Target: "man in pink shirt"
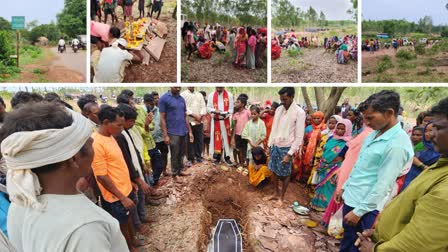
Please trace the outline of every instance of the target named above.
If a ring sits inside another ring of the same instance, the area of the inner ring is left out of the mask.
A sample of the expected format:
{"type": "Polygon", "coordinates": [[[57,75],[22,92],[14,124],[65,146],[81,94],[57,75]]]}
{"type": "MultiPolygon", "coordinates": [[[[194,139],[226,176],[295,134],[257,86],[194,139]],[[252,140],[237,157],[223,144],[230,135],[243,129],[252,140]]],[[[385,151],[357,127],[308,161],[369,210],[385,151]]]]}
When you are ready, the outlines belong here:
{"type": "Polygon", "coordinates": [[[270,199],[278,199],[277,206],[281,207],[283,205],[284,195],[289,184],[292,165],[292,157],[295,152],[298,151],[303,141],[304,133],[304,129],[306,114],[303,109],[294,103],[294,99],[295,91],[294,87],[283,87],[278,93],[280,96],[281,106],[276,109],[271,134],[269,138],[268,145],[270,149],[270,160],[268,166],[270,170],[274,173],[274,179],[275,195],[270,199]],[[278,186],[278,179],[282,180],[282,187],[281,194],[278,186]]]}
{"type": "Polygon", "coordinates": [[[240,94],[237,99],[235,103],[235,108],[236,112],[232,116],[233,123],[232,132],[232,136],[234,148],[234,158],[235,162],[240,166],[245,166],[246,157],[245,156],[247,152],[247,140],[242,139],[241,135],[246,123],[250,120],[251,114],[250,110],[246,109],[248,98],[247,94],[240,94]]]}

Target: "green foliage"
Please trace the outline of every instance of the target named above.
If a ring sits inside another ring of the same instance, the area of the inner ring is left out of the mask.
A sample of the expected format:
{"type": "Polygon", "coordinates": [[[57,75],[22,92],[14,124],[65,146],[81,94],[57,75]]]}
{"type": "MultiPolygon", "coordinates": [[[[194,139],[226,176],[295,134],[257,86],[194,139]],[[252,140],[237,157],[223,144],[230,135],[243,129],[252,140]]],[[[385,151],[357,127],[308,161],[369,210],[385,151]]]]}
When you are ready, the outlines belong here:
{"type": "Polygon", "coordinates": [[[12,33],[7,31],[0,31],[0,64],[6,66],[12,65],[14,61],[10,59],[10,56],[14,54],[14,48],[12,36],[12,33]]]}
{"type": "Polygon", "coordinates": [[[448,38],[448,28],[446,27],[445,26],[441,32],[441,37],[448,38]]]}
{"type": "Polygon", "coordinates": [[[228,26],[239,25],[267,26],[267,4],[266,0],[182,0],[182,14],[186,14],[189,20],[199,21],[204,27],[206,23],[211,24],[219,23],[219,24],[228,26]]]}
{"type": "Polygon", "coordinates": [[[273,24],[277,25],[278,26],[298,26],[302,21],[300,17],[300,9],[295,7],[289,0],[274,0],[273,3],[273,21],[272,19],[273,24]]]}
{"type": "Polygon", "coordinates": [[[5,30],[12,30],[10,22],[2,17],[0,17],[0,31],[5,30]]]}
{"type": "Polygon", "coordinates": [[[66,34],[72,38],[77,35],[81,35],[86,34],[86,14],[87,16],[86,7],[86,1],[72,0],[65,0],[65,5],[63,11],[57,15],[58,26],[62,33],[66,34]]]}
{"type": "Polygon", "coordinates": [[[294,57],[292,58],[299,56],[300,54],[300,49],[297,47],[290,47],[287,51],[289,57],[294,57]]]}
{"type": "Polygon", "coordinates": [[[58,41],[61,35],[60,32],[58,28],[55,24],[51,23],[52,24],[45,24],[37,26],[31,30],[28,39],[32,42],[37,42],[38,38],[43,36],[47,38],[51,41],[58,41]]]}
{"type": "Polygon", "coordinates": [[[396,53],[396,57],[402,59],[409,60],[416,59],[417,57],[416,53],[410,50],[406,49],[401,49],[396,53]]]}
{"type": "Polygon", "coordinates": [[[418,32],[424,35],[421,37],[426,37],[432,32],[442,31],[446,27],[443,25],[437,26],[433,26],[431,17],[427,16],[420,19],[418,23],[412,22],[407,21],[403,19],[401,20],[382,20],[378,21],[370,20],[366,20],[362,22],[362,26],[363,34],[371,33],[388,33],[391,37],[398,36],[403,36],[409,33],[414,33],[418,32]]]}
{"type": "Polygon", "coordinates": [[[399,59],[398,62],[398,67],[402,69],[414,69],[418,66],[414,63],[411,63],[406,60],[402,59],[399,59]]]}
{"type": "Polygon", "coordinates": [[[421,55],[425,54],[425,50],[426,52],[425,47],[426,45],[422,43],[417,43],[414,47],[415,52],[417,55],[421,55]]]}
{"type": "Polygon", "coordinates": [[[377,66],[376,70],[378,73],[382,73],[389,69],[393,67],[393,64],[391,58],[389,56],[385,55],[377,64],[377,66]]]}

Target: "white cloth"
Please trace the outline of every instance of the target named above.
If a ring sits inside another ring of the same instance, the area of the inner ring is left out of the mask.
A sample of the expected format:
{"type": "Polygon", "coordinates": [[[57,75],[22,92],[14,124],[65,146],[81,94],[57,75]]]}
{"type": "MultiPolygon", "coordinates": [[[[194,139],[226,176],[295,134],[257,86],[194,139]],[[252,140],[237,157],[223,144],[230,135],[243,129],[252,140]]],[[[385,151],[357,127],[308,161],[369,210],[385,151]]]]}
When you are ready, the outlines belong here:
{"type": "MultiPolygon", "coordinates": [[[[181,93],[181,96],[185,99],[187,111],[187,115],[197,114],[198,115],[202,116],[206,115],[207,111],[207,109],[203,95],[199,92],[196,91],[192,92],[191,91],[187,89],[181,93]]],[[[189,116],[188,117],[189,123],[201,124],[199,123],[201,122],[196,122],[196,121],[193,117],[189,116]]]]}
{"type": "Polygon", "coordinates": [[[134,56],[127,51],[119,48],[115,41],[112,47],[104,48],[101,53],[99,61],[96,68],[95,73],[94,82],[99,83],[121,83],[124,77],[120,74],[120,70],[122,63],[128,61],[132,60],[133,57],[134,56]]]}
{"type": "Polygon", "coordinates": [[[75,39],[72,40],[72,44],[75,45],[79,45],[80,41],[79,40],[75,38],[75,39]]]}
{"type": "Polygon", "coordinates": [[[299,149],[303,142],[304,133],[305,127],[305,122],[306,114],[302,108],[297,105],[293,103],[290,106],[287,111],[284,106],[279,106],[276,110],[270,136],[268,142],[268,146],[270,147],[274,145],[278,147],[290,147],[288,154],[292,156],[299,149]]]}
{"type": "MultiPolygon", "coordinates": [[[[222,112],[226,113],[224,117],[228,120],[230,120],[230,115],[232,115],[234,111],[234,103],[233,96],[230,92],[226,90],[228,97],[229,107],[228,111],[224,111],[224,103],[223,92],[220,94],[218,94],[218,109],[222,112]]],[[[221,135],[223,139],[223,143],[224,149],[226,153],[226,157],[230,155],[230,144],[228,140],[227,132],[225,127],[224,120],[220,120],[220,129],[221,135]]],[[[212,116],[210,135],[210,140],[209,149],[210,153],[214,153],[214,117],[212,116]]],[[[209,94],[207,105],[207,109],[208,113],[215,112],[215,109],[213,105],[213,98],[216,91],[209,94]]]]}
{"type": "Polygon", "coordinates": [[[59,46],[64,46],[65,44],[65,40],[61,39],[60,39],[58,43],[59,46]]]}
{"type": "Polygon", "coordinates": [[[23,131],[12,134],[2,141],[1,146],[1,152],[5,160],[8,169],[7,176],[7,188],[11,201],[26,207],[37,208],[41,208],[45,207],[35,198],[41,193],[41,188],[36,174],[30,170],[47,165],[61,162],[69,159],[79,152],[89,138],[95,126],[92,122],[80,114],[68,109],[67,110],[73,118],[73,123],[69,126],[62,129],[50,129],[34,131],[23,131]]]}
{"type": "Polygon", "coordinates": [[[82,252],[86,251],[105,252],[120,252],[129,251],[127,247],[125,239],[121,233],[118,221],[105,211],[91,202],[84,194],[66,195],[45,194],[38,197],[39,201],[46,202],[47,208],[44,212],[34,209],[28,208],[12,203],[9,210],[7,227],[10,241],[18,252],[82,252]]]}
{"type": "MultiPolygon", "coordinates": [[[[132,163],[134,167],[137,171],[139,174],[141,179],[144,180],[144,178],[141,165],[140,164],[138,156],[140,156],[139,155],[136,150],[136,146],[134,146],[133,142],[133,138],[132,140],[129,132],[129,135],[126,131],[122,131],[122,133],[121,133],[125,138],[130,152],[132,163]]],[[[141,159],[142,161],[144,160],[142,159],[141,159]]]]}

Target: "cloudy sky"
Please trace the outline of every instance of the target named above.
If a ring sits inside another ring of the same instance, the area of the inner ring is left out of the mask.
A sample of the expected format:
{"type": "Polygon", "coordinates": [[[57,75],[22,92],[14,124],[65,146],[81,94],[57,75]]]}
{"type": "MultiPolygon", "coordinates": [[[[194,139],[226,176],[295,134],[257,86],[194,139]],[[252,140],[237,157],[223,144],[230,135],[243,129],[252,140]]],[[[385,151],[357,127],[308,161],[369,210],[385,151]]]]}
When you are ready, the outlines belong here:
{"type": "Polygon", "coordinates": [[[434,24],[438,25],[443,24],[448,25],[448,10],[446,7],[448,0],[401,0],[397,1],[387,0],[363,0],[362,4],[363,12],[363,19],[370,20],[403,19],[416,22],[421,18],[427,15],[432,17],[434,24]]]}
{"type": "MultiPolygon", "coordinates": [[[[35,20],[39,20],[39,24],[48,24],[52,21],[57,22],[56,15],[61,12],[64,6],[64,0],[1,0],[2,2],[0,10],[0,16],[11,22],[11,16],[25,16],[25,23],[35,20]]],[[[86,0],[79,0],[84,1],[86,0]]]]}

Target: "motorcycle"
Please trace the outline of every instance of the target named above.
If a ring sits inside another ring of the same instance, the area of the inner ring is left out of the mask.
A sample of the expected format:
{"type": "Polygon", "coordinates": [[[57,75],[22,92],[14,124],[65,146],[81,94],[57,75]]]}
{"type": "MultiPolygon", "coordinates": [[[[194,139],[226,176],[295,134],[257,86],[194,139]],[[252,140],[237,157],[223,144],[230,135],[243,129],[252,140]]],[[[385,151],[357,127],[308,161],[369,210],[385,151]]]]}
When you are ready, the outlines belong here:
{"type": "Polygon", "coordinates": [[[78,49],[79,49],[78,46],[79,45],[73,45],[73,47],[72,48],[74,53],[77,53],[78,49]]]}
{"type": "Polygon", "coordinates": [[[60,46],[58,46],[58,51],[61,53],[65,52],[65,46],[58,45],[60,46]]]}

